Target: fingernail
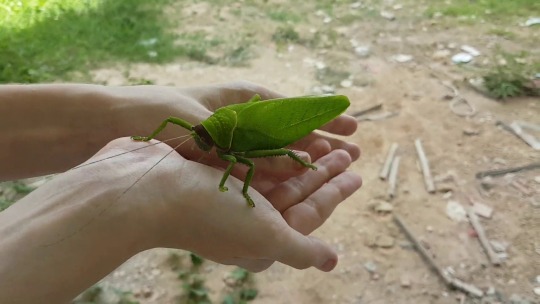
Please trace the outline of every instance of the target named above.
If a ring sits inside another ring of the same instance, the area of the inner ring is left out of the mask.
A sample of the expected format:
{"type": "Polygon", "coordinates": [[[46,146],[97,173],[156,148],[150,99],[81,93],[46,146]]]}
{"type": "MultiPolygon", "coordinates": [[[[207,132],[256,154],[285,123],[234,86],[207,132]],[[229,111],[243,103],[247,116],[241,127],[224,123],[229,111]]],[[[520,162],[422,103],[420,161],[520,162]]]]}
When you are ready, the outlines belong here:
{"type": "Polygon", "coordinates": [[[321,270],[327,272],[331,271],[336,266],[337,262],[337,260],[331,258],[326,261],[320,269],[321,270]]]}

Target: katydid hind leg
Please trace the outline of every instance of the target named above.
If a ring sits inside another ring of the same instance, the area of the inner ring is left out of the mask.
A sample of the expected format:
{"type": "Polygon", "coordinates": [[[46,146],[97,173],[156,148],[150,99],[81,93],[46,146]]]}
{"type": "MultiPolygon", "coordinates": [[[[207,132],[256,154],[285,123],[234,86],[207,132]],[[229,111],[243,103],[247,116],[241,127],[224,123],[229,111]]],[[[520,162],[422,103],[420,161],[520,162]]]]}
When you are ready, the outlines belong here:
{"type": "Polygon", "coordinates": [[[249,151],[244,153],[243,157],[254,158],[270,157],[277,156],[288,156],[305,167],[307,167],[313,170],[317,170],[317,167],[312,164],[305,161],[300,158],[294,151],[283,148],[279,148],[281,149],[259,150],[249,151]]]}
{"type": "Polygon", "coordinates": [[[228,189],[225,185],[225,183],[228,178],[229,177],[232,170],[238,159],[234,156],[229,154],[219,153],[218,154],[218,155],[221,159],[229,162],[229,164],[223,175],[221,180],[219,184],[219,191],[224,192],[228,191],[228,189]]]}
{"type": "Polygon", "coordinates": [[[255,166],[254,162],[253,161],[243,157],[237,156],[236,155],[237,160],[241,163],[247,165],[249,168],[245,178],[242,192],[247,202],[250,207],[255,207],[255,205],[248,193],[249,187],[251,183],[254,174],[255,166]]]}
{"type": "Polygon", "coordinates": [[[153,132],[150,136],[132,136],[131,138],[136,141],[148,141],[154,138],[165,129],[165,128],[169,123],[177,125],[182,127],[190,131],[191,131],[193,127],[191,124],[184,120],[176,117],[171,116],[162,122],[159,127],[155,130],[153,132]]]}

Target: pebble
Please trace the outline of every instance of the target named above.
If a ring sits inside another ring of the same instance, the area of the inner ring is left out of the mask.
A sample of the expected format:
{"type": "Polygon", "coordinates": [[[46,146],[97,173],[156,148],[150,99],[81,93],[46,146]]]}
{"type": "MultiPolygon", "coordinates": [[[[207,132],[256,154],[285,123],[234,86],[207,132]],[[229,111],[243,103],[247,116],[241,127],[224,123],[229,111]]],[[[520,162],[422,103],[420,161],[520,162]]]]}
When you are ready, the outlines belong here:
{"type": "Polygon", "coordinates": [[[364,268],[369,272],[371,273],[375,273],[377,269],[377,266],[373,261],[369,261],[364,264],[364,268]]]}
{"type": "Polygon", "coordinates": [[[539,296],[540,296],[540,287],[537,287],[533,289],[534,293],[539,296]]]}
{"type": "Polygon", "coordinates": [[[410,288],[412,284],[411,281],[408,276],[402,276],[400,280],[400,283],[401,287],[406,288],[410,288]]]}
{"type": "Polygon", "coordinates": [[[505,252],[508,246],[508,244],[498,241],[494,240],[490,240],[490,244],[492,248],[496,253],[500,253],[505,252]]]}
{"type": "Polygon", "coordinates": [[[370,54],[371,51],[369,46],[358,46],[354,48],[354,51],[357,56],[361,58],[367,58],[370,54]]]}
{"type": "Polygon", "coordinates": [[[495,295],[496,291],[494,287],[492,286],[488,287],[488,288],[486,292],[486,295],[490,296],[495,295]]]}
{"type": "Polygon", "coordinates": [[[352,86],[353,85],[353,81],[349,79],[346,79],[340,82],[341,87],[346,88],[348,88],[352,86]]]}
{"type": "Polygon", "coordinates": [[[350,3],[350,8],[355,9],[357,9],[361,7],[362,5],[362,3],[360,2],[355,2],[351,4],[350,3]]]}
{"type": "Polygon", "coordinates": [[[461,50],[475,57],[480,56],[481,53],[475,48],[471,46],[467,45],[463,45],[461,48],[461,50]]]}
{"type": "Polygon", "coordinates": [[[324,62],[318,61],[314,64],[316,68],[316,69],[321,70],[325,68],[326,68],[326,66],[324,62]]]}
{"type": "Polygon", "coordinates": [[[491,218],[493,213],[493,208],[490,207],[484,204],[475,202],[473,206],[473,211],[478,215],[485,218],[491,218]]]}
{"type": "Polygon", "coordinates": [[[449,200],[446,207],[446,213],[449,218],[457,222],[466,221],[467,217],[467,215],[466,211],[462,205],[458,202],[457,201],[449,200]]]}
{"type": "Polygon", "coordinates": [[[540,284],[540,276],[539,274],[536,278],[536,283],[540,284]]]}
{"type": "Polygon", "coordinates": [[[457,64],[468,63],[472,61],[473,60],[473,56],[467,53],[458,53],[452,57],[452,62],[456,63],[457,64]]]}
{"type": "Polygon", "coordinates": [[[470,128],[467,128],[463,130],[463,134],[467,136],[473,136],[478,135],[481,133],[478,130],[470,128]]]}
{"type": "Polygon", "coordinates": [[[386,19],[391,21],[395,20],[396,17],[395,16],[393,13],[386,11],[381,11],[380,13],[381,17],[385,18],[386,19]]]}
{"type": "Polygon", "coordinates": [[[323,23],[330,23],[332,20],[332,18],[330,17],[326,17],[323,19],[323,23]]]}
{"type": "Polygon", "coordinates": [[[526,21],[525,26],[527,26],[540,25],[540,17],[533,17],[535,18],[531,18],[526,21]]]}
{"type": "Polygon", "coordinates": [[[409,62],[413,59],[413,56],[412,55],[402,54],[398,54],[393,56],[392,55],[391,59],[396,62],[400,63],[404,63],[409,62]]]}
{"type": "Polygon", "coordinates": [[[535,182],[540,184],[540,176],[536,176],[534,179],[535,182]]]}
{"type": "Polygon", "coordinates": [[[432,226],[428,226],[427,225],[426,230],[431,233],[432,231],[433,233],[433,229],[434,230],[432,226]]]}
{"type": "Polygon", "coordinates": [[[443,50],[438,50],[434,52],[432,56],[435,59],[439,59],[446,58],[451,55],[451,51],[446,49],[441,49],[443,50]]]}
{"type": "Polygon", "coordinates": [[[327,94],[331,94],[335,93],[335,88],[332,86],[327,85],[323,85],[322,87],[321,85],[321,89],[323,93],[327,94]]]}
{"type": "Polygon", "coordinates": [[[379,202],[374,208],[375,211],[383,213],[388,213],[393,211],[393,205],[387,202],[379,202]]]}

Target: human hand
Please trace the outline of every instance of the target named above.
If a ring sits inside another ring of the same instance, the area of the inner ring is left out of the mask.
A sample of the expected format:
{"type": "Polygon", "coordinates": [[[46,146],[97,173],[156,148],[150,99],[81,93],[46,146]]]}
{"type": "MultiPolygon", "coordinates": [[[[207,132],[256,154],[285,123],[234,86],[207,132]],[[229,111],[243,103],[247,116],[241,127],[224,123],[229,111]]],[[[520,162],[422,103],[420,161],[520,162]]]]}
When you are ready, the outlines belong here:
{"type": "Polygon", "coordinates": [[[187,159],[173,152],[165,145],[137,142],[124,138],[112,142],[90,160],[101,159],[140,147],[147,147],[121,156],[110,162],[105,161],[90,165],[97,167],[90,170],[113,171],[120,175],[130,177],[123,181],[127,190],[114,205],[128,213],[125,218],[136,219],[134,231],[148,231],[140,238],[147,248],[168,247],[190,250],[219,263],[238,265],[252,271],[261,271],[278,261],[296,268],[305,268],[313,266],[324,271],[330,271],[337,264],[337,255],[329,245],[311,236],[305,236],[321,225],[330,215],[336,206],[360,187],[361,181],[359,176],[351,172],[345,171],[352,161],[349,154],[342,150],[336,150],[320,158],[315,164],[319,167],[319,171],[308,171],[292,180],[286,181],[265,189],[263,194],[250,190],[256,208],[249,208],[241,194],[242,182],[232,177],[227,181],[229,192],[221,193],[217,186],[224,172],[187,159]],[[104,165],[108,169],[98,169],[104,165]]]}
{"type": "MultiPolygon", "coordinates": [[[[235,82],[223,84],[185,88],[179,88],[155,86],[116,87],[122,97],[149,104],[136,120],[138,125],[133,124],[135,114],[131,112],[129,123],[133,125],[132,129],[134,133],[128,135],[148,135],[165,119],[170,116],[177,116],[195,125],[208,117],[218,108],[235,103],[247,102],[254,94],[259,94],[263,100],[284,97],[284,96],[260,86],[247,82],[235,82]]],[[[350,156],[353,161],[359,158],[360,151],[357,145],[318,133],[314,132],[286,148],[296,150],[301,157],[307,161],[317,159],[333,150],[340,149],[345,150],[350,156]]],[[[305,172],[306,168],[286,157],[255,159],[256,167],[254,182],[260,188],[270,188],[277,183],[281,182],[305,172]]],[[[185,157],[215,167],[225,167],[226,163],[213,154],[209,154],[200,150],[193,141],[189,141],[177,147],[177,151],[185,157]]],[[[356,129],[357,123],[355,119],[346,115],[342,115],[326,125],[321,127],[321,130],[338,135],[352,135],[356,129]]],[[[156,138],[163,140],[189,134],[188,130],[170,125],[156,138]]],[[[242,179],[248,169],[244,166],[236,166],[232,174],[242,179]]],[[[173,147],[181,140],[168,143],[173,147]]]]}

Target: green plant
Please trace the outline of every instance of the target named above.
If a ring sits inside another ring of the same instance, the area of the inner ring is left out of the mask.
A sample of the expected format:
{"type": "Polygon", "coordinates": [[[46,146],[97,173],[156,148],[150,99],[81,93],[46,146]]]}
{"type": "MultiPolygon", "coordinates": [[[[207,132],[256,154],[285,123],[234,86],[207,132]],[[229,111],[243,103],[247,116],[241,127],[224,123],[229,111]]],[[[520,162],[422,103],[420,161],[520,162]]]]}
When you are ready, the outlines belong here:
{"type": "Polygon", "coordinates": [[[494,97],[500,99],[506,99],[511,97],[524,96],[540,96],[540,88],[534,86],[532,79],[534,69],[530,68],[540,64],[527,65],[517,58],[523,58],[526,54],[513,54],[500,51],[498,55],[501,59],[497,61],[483,77],[484,85],[488,92],[494,97]]]}
{"type": "Polygon", "coordinates": [[[231,290],[223,299],[222,304],[244,304],[255,299],[258,294],[258,290],[252,286],[254,285],[253,281],[252,274],[246,270],[242,268],[235,268],[229,275],[226,280],[226,283],[231,290]]]}
{"type": "Polygon", "coordinates": [[[276,30],[272,36],[272,39],[276,44],[281,45],[292,43],[296,43],[300,42],[300,36],[298,32],[291,26],[279,26],[276,30]]]}

